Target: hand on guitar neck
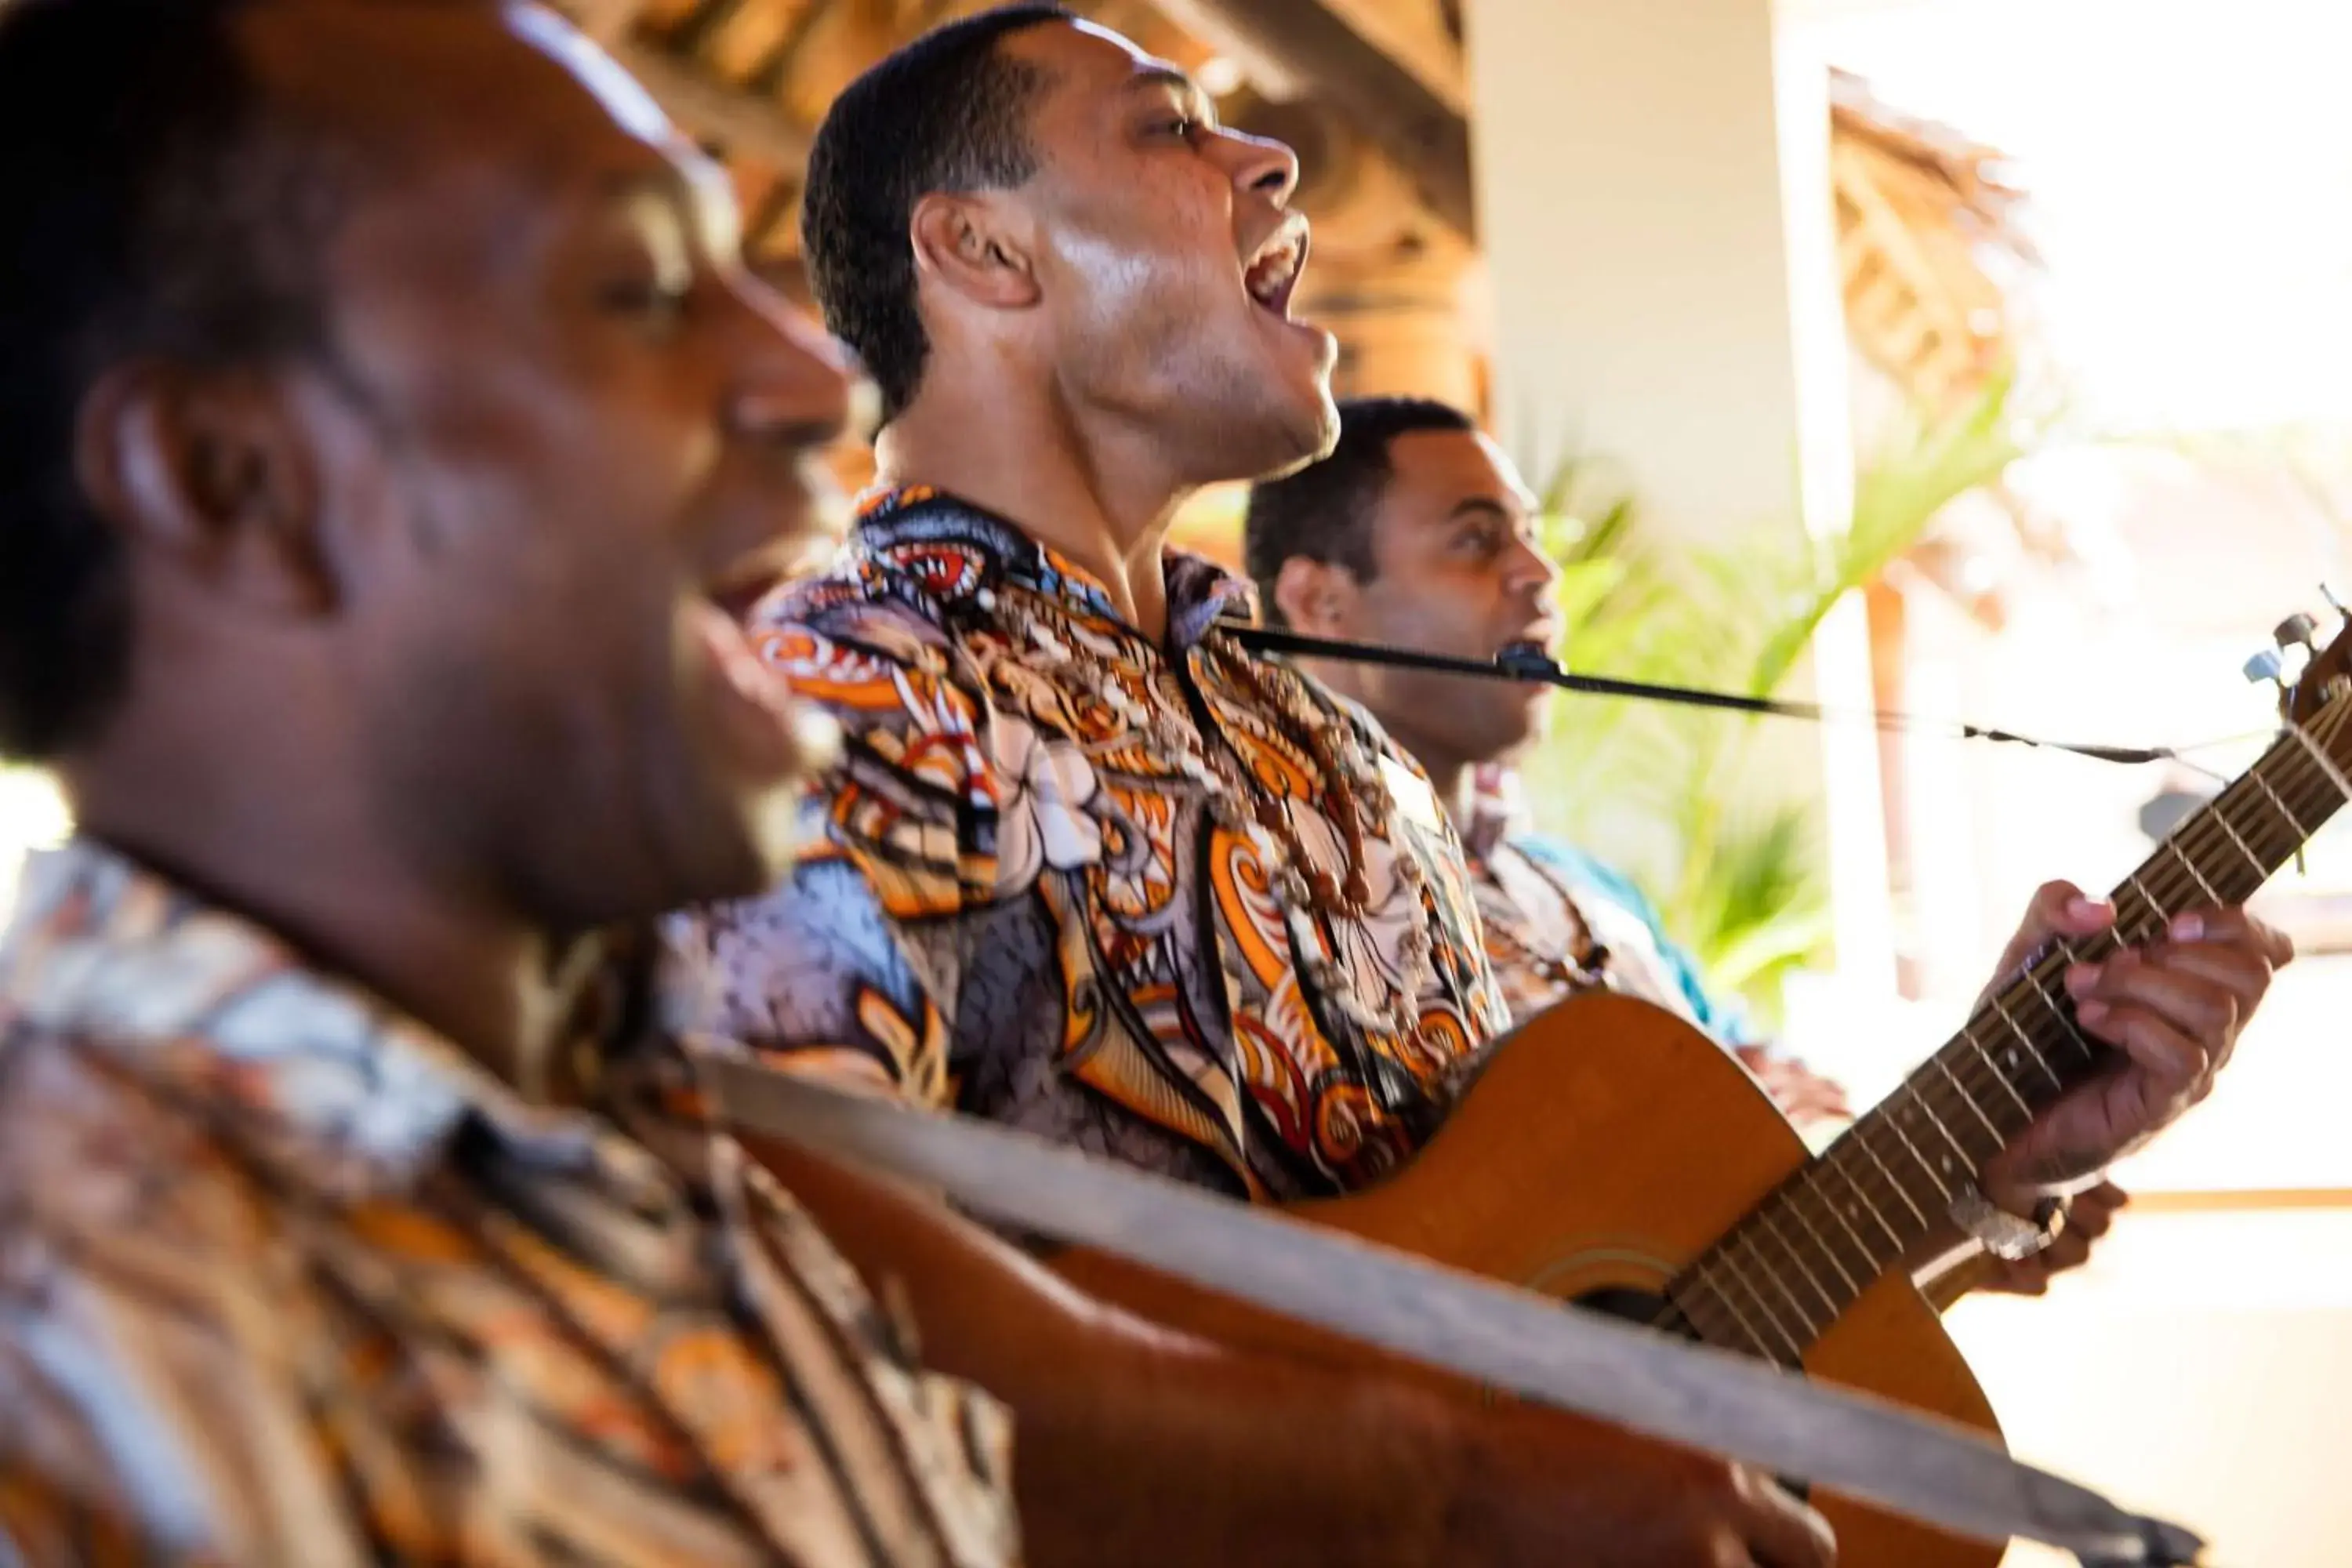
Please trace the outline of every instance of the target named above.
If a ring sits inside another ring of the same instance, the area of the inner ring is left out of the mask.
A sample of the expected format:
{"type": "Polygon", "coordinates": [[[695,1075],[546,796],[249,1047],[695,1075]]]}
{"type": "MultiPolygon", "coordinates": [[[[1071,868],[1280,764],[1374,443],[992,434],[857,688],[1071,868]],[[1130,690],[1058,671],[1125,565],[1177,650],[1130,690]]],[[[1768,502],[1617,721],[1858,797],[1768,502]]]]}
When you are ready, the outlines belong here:
{"type": "MultiPolygon", "coordinates": [[[[2120,949],[2103,962],[2072,966],[2064,980],[2083,1031],[2117,1052],[2113,1061],[2051,1103],[1984,1168],[1982,1185],[1987,1198],[2015,1214],[2028,1215],[2043,1196],[2071,1193],[2095,1182],[2110,1163],[2141,1146],[2205,1097],[2232,1052],[2239,1030],[2268,990],[2273,972],[2293,959],[2289,939],[2240,908],[2185,911],[2170,921],[2164,937],[2145,945],[2120,949]]],[[[2069,882],[2051,882],[2040,889],[2001,959],[1988,998],[2054,940],[2097,937],[2115,921],[2113,907],[2088,900],[2069,882]]]]}

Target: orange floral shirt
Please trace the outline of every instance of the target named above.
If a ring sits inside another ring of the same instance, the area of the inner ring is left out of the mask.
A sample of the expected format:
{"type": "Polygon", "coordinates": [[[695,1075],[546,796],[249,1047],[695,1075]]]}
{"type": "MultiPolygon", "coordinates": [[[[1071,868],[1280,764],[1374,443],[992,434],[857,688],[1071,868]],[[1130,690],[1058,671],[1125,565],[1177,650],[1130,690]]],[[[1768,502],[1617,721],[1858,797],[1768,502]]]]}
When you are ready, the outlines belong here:
{"type": "Polygon", "coordinates": [[[1251,613],[1248,588],[1201,559],[1171,552],[1164,647],[1121,622],[1100,584],[1008,523],[950,498],[917,489],[873,497],[837,568],[782,592],[754,616],[754,643],[798,694],[823,703],[844,726],[846,760],[811,796],[811,847],[788,880],[764,897],[673,920],[669,982],[678,1026],[728,1037],[793,1065],[843,1072],[1165,1173],[1242,1193],[1284,1196],[1342,1192],[1394,1167],[1433,1128],[1468,1059],[1503,1026],[1505,1009],[1486,966],[1459,846],[1424,777],[1363,712],[1283,667],[1255,660],[1217,628],[1223,616],[1251,613]],[[1285,868],[1352,889],[1338,900],[1284,894],[1285,868]]]}
{"type": "MultiPolygon", "coordinates": [[[[724,1137],[654,1111],[675,1093],[602,1108],[688,1152],[692,1180],[604,1115],[530,1105],[446,1043],[373,999],[310,970],[265,932],[83,841],[32,865],[0,957],[0,1561],[15,1568],[162,1562],[332,1568],[394,1563],[620,1568],[1006,1564],[1016,1561],[1003,1412],[988,1397],[921,1372],[859,1280],[787,1194],[724,1137]]],[[[639,1054],[651,1077],[682,1089],[685,1060],[656,1041],[639,1054]]]]}

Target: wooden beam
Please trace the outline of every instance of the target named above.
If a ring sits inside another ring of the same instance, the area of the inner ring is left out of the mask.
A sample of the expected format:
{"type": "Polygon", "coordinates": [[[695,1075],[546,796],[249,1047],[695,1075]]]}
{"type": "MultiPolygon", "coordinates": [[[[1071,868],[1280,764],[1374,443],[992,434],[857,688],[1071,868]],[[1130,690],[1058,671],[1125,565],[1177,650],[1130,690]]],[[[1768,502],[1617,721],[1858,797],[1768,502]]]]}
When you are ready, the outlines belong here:
{"type": "Polygon", "coordinates": [[[1360,34],[1320,0],[1155,0],[1171,20],[1243,58],[1258,57],[1273,60],[1286,78],[1343,115],[1407,175],[1430,210],[1466,238],[1475,234],[1467,120],[1413,73],[1360,34]]]}
{"type": "Polygon", "coordinates": [[[1467,116],[1471,110],[1464,52],[1457,37],[1449,34],[1439,7],[1423,0],[1323,0],[1326,6],[1360,36],[1416,77],[1452,111],[1467,116]]]}
{"type": "Polygon", "coordinates": [[[813,138],[785,116],[779,107],[757,96],[716,82],[691,67],[651,47],[630,40],[619,40],[607,47],[617,61],[642,83],[659,105],[691,136],[716,143],[725,152],[757,158],[785,170],[804,167],[813,138]]]}
{"type": "Polygon", "coordinates": [[[642,0],[572,0],[568,8],[575,23],[589,38],[608,49],[625,36],[643,8],[642,0]]]}

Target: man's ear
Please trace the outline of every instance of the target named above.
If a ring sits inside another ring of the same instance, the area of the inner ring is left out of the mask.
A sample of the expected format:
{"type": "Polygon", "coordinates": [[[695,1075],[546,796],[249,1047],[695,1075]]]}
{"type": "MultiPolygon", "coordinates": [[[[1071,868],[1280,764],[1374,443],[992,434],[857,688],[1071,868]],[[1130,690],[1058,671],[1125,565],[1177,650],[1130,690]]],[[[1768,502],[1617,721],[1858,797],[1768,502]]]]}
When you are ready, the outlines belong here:
{"type": "Polygon", "coordinates": [[[955,294],[986,307],[1003,310],[1026,309],[1041,298],[1029,226],[998,192],[956,193],[935,192],[925,195],[917,204],[910,220],[910,236],[919,276],[928,276],[955,294]]]}
{"type": "Polygon", "coordinates": [[[1308,636],[1344,637],[1352,636],[1360,585],[1353,574],[1343,566],[1295,554],[1285,561],[1273,584],[1273,602],[1288,626],[1308,636]]]}
{"type": "Polygon", "coordinates": [[[150,362],[121,365],[103,374],[82,399],[75,431],[77,478],[99,515],[122,533],[128,544],[230,600],[269,613],[313,615],[333,606],[340,595],[323,540],[319,475],[297,414],[295,391],[282,378],[260,369],[202,371],[150,362]]]}

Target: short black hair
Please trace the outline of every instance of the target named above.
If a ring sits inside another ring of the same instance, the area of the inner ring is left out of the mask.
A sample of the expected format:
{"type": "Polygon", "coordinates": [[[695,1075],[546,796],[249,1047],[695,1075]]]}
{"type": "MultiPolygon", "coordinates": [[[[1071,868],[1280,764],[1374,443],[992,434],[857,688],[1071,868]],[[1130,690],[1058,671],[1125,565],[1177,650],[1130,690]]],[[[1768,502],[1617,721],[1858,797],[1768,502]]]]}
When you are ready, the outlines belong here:
{"type": "Polygon", "coordinates": [[[1477,432],[1478,425],[1469,414],[1440,401],[1420,397],[1383,396],[1341,399],[1338,404],[1341,431],[1329,454],[1284,477],[1257,482],[1251,488],[1245,514],[1244,547],[1245,569],[1258,586],[1262,613],[1275,625],[1282,618],[1273,593],[1284,563],[1295,556],[1342,566],[1360,580],[1370,581],[1377,570],[1370,523],[1381,492],[1392,473],[1389,449],[1398,437],[1415,432],[1477,432]]]}
{"type": "Polygon", "coordinates": [[[89,738],[121,693],[132,636],[123,543],[80,489],[74,455],[79,410],[95,382],[111,367],[145,356],[205,366],[253,363],[309,349],[323,338],[323,303],[316,281],[321,210],[307,161],[278,126],[234,34],[247,0],[0,0],[0,210],[7,214],[0,298],[0,754],[44,759],[89,738]]]}
{"type": "Polygon", "coordinates": [[[1027,27],[1077,19],[1060,5],[1018,5],[1000,7],[938,27],[888,56],[855,79],[832,103],[816,134],[808,163],[802,216],[803,250],[812,288],[828,329],[860,355],[880,391],[884,424],[906,409],[919,383],[929,348],[917,306],[916,273],[908,228],[916,205],[926,194],[1017,187],[1035,172],[1035,153],[1027,133],[1026,113],[1045,79],[1045,72],[999,52],[999,41],[1027,27]]]}

